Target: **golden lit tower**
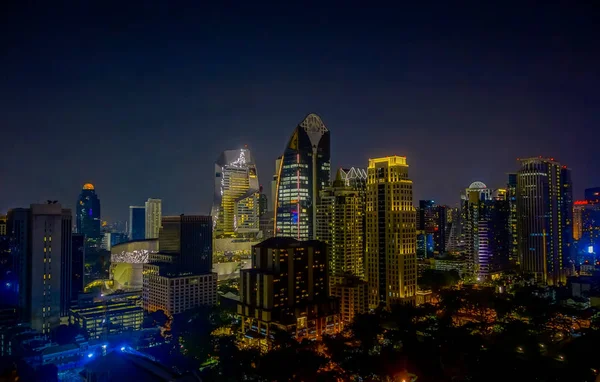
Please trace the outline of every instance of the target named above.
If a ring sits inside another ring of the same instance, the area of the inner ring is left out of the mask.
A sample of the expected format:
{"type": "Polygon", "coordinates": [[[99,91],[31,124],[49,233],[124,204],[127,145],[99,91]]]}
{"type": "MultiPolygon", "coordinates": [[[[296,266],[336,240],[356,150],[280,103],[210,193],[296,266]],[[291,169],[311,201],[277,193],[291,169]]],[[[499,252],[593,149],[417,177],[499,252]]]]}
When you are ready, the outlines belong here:
{"type": "Polygon", "coordinates": [[[380,158],[370,159],[367,174],[366,229],[366,274],[369,287],[369,307],[375,308],[382,304],[389,308],[392,304],[402,302],[414,302],[416,290],[417,271],[416,256],[416,212],[413,205],[412,182],[408,176],[408,166],[405,157],[395,156],[380,158]]]}

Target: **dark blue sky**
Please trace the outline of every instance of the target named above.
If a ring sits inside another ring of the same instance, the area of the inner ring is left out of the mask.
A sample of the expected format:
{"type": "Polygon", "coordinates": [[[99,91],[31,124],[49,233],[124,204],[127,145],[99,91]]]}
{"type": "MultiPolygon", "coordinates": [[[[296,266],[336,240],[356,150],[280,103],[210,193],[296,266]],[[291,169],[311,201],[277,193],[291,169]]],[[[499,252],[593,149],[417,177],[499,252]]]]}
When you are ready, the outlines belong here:
{"type": "Polygon", "coordinates": [[[304,2],[276,6],[250,2],[210,5],[182,1],[150,5],[139,2],[29,2],[13,1],[0,4],[0,117],[2,152],[0,163],[0,210],[55,198],[72,209],[83,182],[93,182],[102,201],[103,219],[126,219],[129,205],[142,203],[148,197],[163,198],[164,213],[208,213],[212,200],[213,163],[222,150],[249,145],[257,160],[260,180],[267,188],[274,171],[274,160],[282,151],[295,125],[309,112],[319,113],[332,133],[332,166],[366,166],[369,157],[397,154],[407,156],[417,198],[431,198],[455,205],[461,190],[477,179],[493,187],[504,186],[506,173],[517,169],[516,157],[550,155],[572,168],[577,199],[586,187],[600,186],[599,134],[600,70],[598,11],[597,5],[541,6],[502,3],[504,7],[473,3],[463,7],[437,4],[419,8],[395,5],[364,8],[341,2],[311,6],[304,2]]]}

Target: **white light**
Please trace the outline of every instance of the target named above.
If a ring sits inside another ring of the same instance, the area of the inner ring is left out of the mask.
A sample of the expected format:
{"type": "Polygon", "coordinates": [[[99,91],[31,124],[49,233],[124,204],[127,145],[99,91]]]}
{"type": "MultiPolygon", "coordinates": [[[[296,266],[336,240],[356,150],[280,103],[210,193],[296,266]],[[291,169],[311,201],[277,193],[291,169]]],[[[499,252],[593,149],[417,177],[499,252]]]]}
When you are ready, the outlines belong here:
{"type": "Polygon", "coordinates": [[[592,254],[594,249],[593,246],[589,246],[588,249],[588,253],[591,254],[592,254]]]}
{"type": "Polygon", "coordinates": [[[88,358],[92,358],[93,357],[93,353],[89,353],[88,356],[88,358]]]}
{"type": "Polygon", "coordinates": [[[125,347],[121,347],[120,350],[123,351],[125,350],[125,347]]]}

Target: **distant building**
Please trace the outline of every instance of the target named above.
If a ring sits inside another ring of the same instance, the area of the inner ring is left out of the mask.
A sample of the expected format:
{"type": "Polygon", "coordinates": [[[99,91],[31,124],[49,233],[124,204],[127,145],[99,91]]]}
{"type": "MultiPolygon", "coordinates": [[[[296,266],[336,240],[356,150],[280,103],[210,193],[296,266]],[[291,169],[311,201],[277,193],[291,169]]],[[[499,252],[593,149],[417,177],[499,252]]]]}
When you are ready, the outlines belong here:
{"type": "Polygon", "coordinates": [[[276,159],[275,166],[275,172],[272,178],[271,185],[271,190],[270,207],[269,211],[273,212],[277,211],[277,197],[278,187],[279,171],[281,166],[281,162],[284,156],[281,156],[276,159]]]}
{"type": "Polygon", "coordinates": [[[581,263],[586,260],[594,262],[599,258],[600,250],[600,188],[591,188],[585,190],[585,199],[581,200],[575,201],[573,210],[574,214],[573,219],[573,236],[576,241],[576,250],[578,259],[581,263]]]}
{"type": "Polygon", "coordinates": [[[285,149],[278,171],[277,181],[276,208],[276,237],[291,237],[301,240],[314,239],[316,224],[316,207],[320,191],[329,186],[330,176],[330,133],[318,115],[310,113],[295,129],[285,149]]]}
{"type": "Polygon", "coordinates": [[[521,167],[517,174],[517,224],[519,253],[521,268],[523,272],[534,275],[538,281],[553,285],[566,281],[567,271],[570,266],[570,253],[572,241],[572,220],[573,208],[571,174],[569,169],[552,159],[542,158],[529,158],[520,160],[521,167]]]}
{"type": "Polygon", "coordinates": [[[85,279],[84,281],[85,267],[85,236],[81,234],[72,234],[72,276],[71,295],[70,297],[71,301],[77,300],[78,294],[84,291],[85,279]]]}
{"type": "Polygon", "coordinates": [[[253,338],[263,348],[269,348],[269,335],[276,328],[290,333],[297,339],[314,339],[323,335],[337,333],[341,329],[337,300],[333,300],[328,297],[327,248],[325,243],[318,241],[310,241],[300,242],[292,238],[275,237],[264,241],[253,247],[252,268],[241,271],[240,286],[240,302],[238,306],[238,313],[242,319],[241,329],[247,338],[253,338]]]}
{"type": "Polygon", "coordinates": [[[268,213],[260,217],[260,223],[261,239],[264,240],[274,237],[274,226],[275,222],[274,217],[271,213],[268,213]]]}
{"type": "Polygon", "coordinates": [[[389,307],[395,303],[414,302],[417,285],[416,236],[416,215],[412,197],[412,187],[413,183],[408,176],[408,165],[405,157],[397,156],[369,159],[367,187],[366,219],[367,223],[366,238],[366,260],[367,270],[366,274],[369,285],[369,308],[376,308],[382,305],[389,307]]]}
{"type": "Polygon", "coordinates": [[[145,204],[145,239],[154,239],[158,238],[161,226],[162,212],[162,203],[161,199],[155,199],[149,198],[145,204]]]}
{"type": "Polygon", "coordinates": [[[101,248],[110,251],[112,246],[120,244],[129,241],[128,234],[120,232],[105,232],[103,235],[101,248]]]}
{"type": "Polygon", "coordinates": [[[470,262],[470,274],[480,279],[488,279],[497,275],[508,268],[511,253],[510,212],[510,203],[504,190],[490,190],[483,182],[474,182],[465,191],[462,197],[464,211],[463,215],[465,220],[463,226],[465,232],[466,254],[470,262]]]}
{"type": "Polygon", "coordinates": [[[256,166],[250,150],[244,149],[224,151],[215,162],[214,195],[211,213],[213,220],[213,232],[217,254],[233,253],[241,251],[249,254],[252,244],[256,242],[259,231],[260,202],[259,193],[260,189],[256,166]]]}
{"type": "Polygon", "coordinates": [[[9,211],[8,220],[8,228],[14,239],[14,250],[19,259],[19,302],[23,321],[31,324],[32,329],[45,333],[49,332],[60,324],[60,317],[67,316],[72,294],[72,221],[71,209],[62,209],[61,205],[54,201],[47,204],[32,204],[29,209],[16,209],[9,211]]]}
{"type": "Polygon", "coordinates": [[[263,193],[263,188],[261,184],[260,188],[259,201],[259,217],[261,217],[266,214],[269,210],[269,204],[268,200],[267,195],[263,193]]]}
{"type": "Polygon", "coordinates": [[[145,206],[130,206],[129,211],[128,232],[129,240],[141,240],[146,238],[146,230],[145,232],[146,224],[146,210],[145,206]]]}
{"type": "Polygon", "coordinates": [[[90,339],[100,339],[104,336],[130,331],[136,331],[141,329],[144,316],[144,312],[142,307],[137,305],[135,300],[122,299],[121,301],[106,301],[96,302],[89,306],[79,307],[75,307],[70,310],[69,319],[69,324],[76,325],[84,330],[88,333],[90,339]]]}
{"type": "Polygon", "coordinates": [[[517,223],[517,174],[515,173],[508,174],[507,193],[507,199],[509,203],[509,208],[510,212],[509,219],[510,248],[509,255],[509,263],[514,266],[519,264],[518,238],[517,223]]]}
{"type": "Polygon", "coordinates": [[[418,209],[417,210],[417,231],[421,231],[423,235],[431,235],[433,242],[433,254],[436,255],[443,254],[446,249],[447,206],[437,204],[432,200],[420,200],[418,209]]]}
{"type": "Polygon", "coordinates": [[[101,236],[101,217],[100,200],[96,193],[94,185],[90,183],[84,184],[77,203],[76,212],[76,233],[83,234],[90,243],[100,240],[101,236]]]}

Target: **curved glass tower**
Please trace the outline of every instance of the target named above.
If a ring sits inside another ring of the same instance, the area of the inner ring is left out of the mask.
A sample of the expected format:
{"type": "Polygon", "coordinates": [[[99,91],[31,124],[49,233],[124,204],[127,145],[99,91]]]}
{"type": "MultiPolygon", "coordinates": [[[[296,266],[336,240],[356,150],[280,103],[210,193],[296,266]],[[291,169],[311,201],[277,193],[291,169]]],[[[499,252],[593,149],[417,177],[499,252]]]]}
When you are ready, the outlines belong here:
{"type": "Polygon", "coordinates": [[[330,180],[330,133],[318,115],[310,113],[295,129],[287,145],[279,165],[277,183],[275,221],[275,235],[279,237],[291,237],[301,240],[307,240],[314,239],[316,223],[316,204],[320,191],[329,186],[330,180]]]}
{"type": "Polygon", "coordinates": [[[95,191],[94,185],[90,183],[84,184],[77,203],[76,210],[76,225],[77,233],[85,235],[86,239],[99,239],[101,234],[100,226],[101,228],[100,201],[95,191]]]}
{"type": "Polygon", "coordinates": [[[213,234],[215,238],[255,237],[259,231],[259,193],[260,189],[256,166],[249,149],[225,150],[215,162],[215,176],[214,197],[212,210],[213,224],[213,234]]]}

